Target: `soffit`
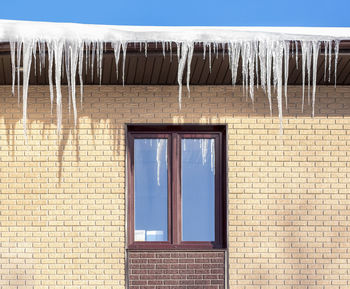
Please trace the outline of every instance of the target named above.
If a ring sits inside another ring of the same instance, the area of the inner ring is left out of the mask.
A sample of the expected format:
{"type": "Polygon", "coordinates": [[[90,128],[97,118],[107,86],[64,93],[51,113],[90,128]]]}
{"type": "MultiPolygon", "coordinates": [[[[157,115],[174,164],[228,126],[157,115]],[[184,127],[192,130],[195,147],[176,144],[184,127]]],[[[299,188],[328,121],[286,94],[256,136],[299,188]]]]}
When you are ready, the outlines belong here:
{"type": "MultiPolygon", "coordinates": [[[[178,61],[176,53],[176,45],[172,48],[172,55],[168,50],[164,56],[161,46],[154,43],[148,43],[147,58],[143,46],[140,52],[139,44],[129,44],[126,55],[124,79],[126,85],[177,85],[177,81],[178,61]]],[[[227,53],[224,53],[219,49],[218,53],[212,53],[209,60],[207,49],[205,58],[203,55],[203,47],[198,45],[195,49],[193,58],[191,63],[190,80],[190,85],[231,85],[231,72],[229,68],[229,61],[227,53]],[[211,70],[209,63],[211,61],[211,70]]],[[[118,78],[117,76],[114,55],[112,48],[107,43],[103,58],[101,84],[106,85],[122,85],[122,74],[123,68],[121,59],[118,65],[118,78]]],[[[340,50],[337,69],[337,84],[342,85],[350,85],[350,41],[343,41],[340,45],[340,50]]],[[[0,85],[12,85],[12,71],[9,43],[0,43],[0,85]]],[[[295,54],[291,54],[289,61],[289,70],[288,85],[298,85],[302,84],[302,58],[299,49],[298,62],[297,66],[295,54]]],[[[31,71],[29,85],[49,85],[47,65],[41,68],[41,74],[40,72],[39,57],[37,57],[36,66],[33,60],[31,71]]],[[[330,82],[328,82],[328,63],[327,66],[327,76],[325,82],[324,75],[325,58],[321,48],[321,52],[318,61],[317,85],[330,85],[334,84],[335,77],[334,72],[334,56],[333,54],[330,82]]],[[[100,85],[100,80],[96,72],[96,57],[93,74],[90,65],[83,67],[83,78],[84,84],[91,85],[100,85]]],[[[242,80],[241,65],[239,65],[237,84],[241,84],[242,80]]],[[[67,84],[66,76],[63,72],[62,79],[62,84],[67,84]]],[[[185,68],[184,76],[188,73],[185,68]]],[[[183,77],[184,84],[187,78],[183,77]]],[[[77,76],[77,84],[79,80],[77,76]]]]}

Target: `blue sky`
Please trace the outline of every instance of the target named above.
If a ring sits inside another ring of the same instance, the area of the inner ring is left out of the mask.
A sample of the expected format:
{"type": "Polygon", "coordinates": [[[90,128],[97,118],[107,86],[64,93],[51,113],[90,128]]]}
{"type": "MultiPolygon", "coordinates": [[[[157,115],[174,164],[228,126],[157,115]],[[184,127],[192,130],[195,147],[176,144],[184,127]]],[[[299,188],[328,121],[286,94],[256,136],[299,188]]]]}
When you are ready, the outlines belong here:
{"type": "Polygon", "coordinates": [[[31,1],[25,0],[10,0],[1,2],[0,19],[28,20],[62,22],[72,22],[98,24],[125,25],[154,25],[217,26],[321,26],[350,27],[350,19],[349,15],[350,0],[260,0],[202,0],[178,0],[174,1],[164,0],[125,0],[121,1],[103,0],[88,1],[78,0],[35,0],[31,1]]]}

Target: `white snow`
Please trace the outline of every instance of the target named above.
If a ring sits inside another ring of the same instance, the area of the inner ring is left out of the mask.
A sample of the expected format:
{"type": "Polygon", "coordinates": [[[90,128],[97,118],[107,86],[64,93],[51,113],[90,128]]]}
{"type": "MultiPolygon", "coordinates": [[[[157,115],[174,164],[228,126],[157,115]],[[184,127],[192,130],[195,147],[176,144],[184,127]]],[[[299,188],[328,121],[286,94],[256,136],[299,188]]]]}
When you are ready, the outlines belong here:
{"type": "Polygon", "coordinates": [[[62,71],[66,71],[69,93],[69,108],[73,106],[74,121],[77,122],[75,78],[78,72],[80,85],[80,98],[83,103],[82,73],[84,60],[86,66],[90,65],[93,74],[94,59],[97,59],[96,74],[101,82],[104,47],[107,42],[113,46],[117,70],[121,52],[123,64],[122,79],[124,84],[125,61],[128,43],[139,43],[144,50],[147,57],[147,43],[153,42],[162,44],[163,54],[168,50],[172,56],[172,44],[176,43],[177,49],[178,65],[179,105],[181,105],[183,74],[187,63],[187,70],[186,83],[189,92],[190,72],[190,66],[195,44],[200,44],[204,47],[203,56],[211,59],[213,53],[217,55],[219,47],[223,48],[223,53],[228,53],[232,78],[232,85],[236,83],[238,66],[241,58],[244,89],[248,92],[252,102],[254,102],[254,93],[255,79],[260,79],[262,89],[266,92],[272,112],[271,100],[272,96],[271,82],[277,92],[278,114],[282,125],[283,93],[283,83],[285,104],[287,108],[288,96],[287,90],[288,74],[288,65],[291,47],[295,49],[295,58],[298,62],[298,47],[301,46],[303,85],[302,108],[304,108],[304,93],[305,79],[307,74],[308,94],[308,101],[313,106],[312,115],[314,115],[317,67],[317,61],[321,43],[325,48],[325,74],[328,66],[328,74],[330,79],[331,71],[331,56],[335,54],[335,76],[340,40],[350,40],[350,28],[271,27],[154,27],[97,25],[0,20],[0,42],[10,42],[12,69],[12,93],[15,94],[15,81],[17,69],[17,84],[21,83],[20,70],[23,70],[23,91],[22,95],[23,105],[23,125],[26,133],[27,98],[30,69],[32,60],[36,61],[36,54],[39,53],[40,71],[42,66],[48,65],[51,107],[54,100],[53,78],[55,79],[56,95],[57,128],[59,133],[61,128],[62,118],[62,102],[61,83],[62,71]],[[48,55],[48,64],[44,63],[46,50],[48,55]],[[20,67],[21,59],[21,50],[23,54],[23,68],[20,67]],[[310,101],[311,95],[311,78],[312,80],[312,102],[310,101]],[[55,76],[51,75],[55,67],[55,76]],[[208,56],[204,55],[208,48],[208,56]]]}

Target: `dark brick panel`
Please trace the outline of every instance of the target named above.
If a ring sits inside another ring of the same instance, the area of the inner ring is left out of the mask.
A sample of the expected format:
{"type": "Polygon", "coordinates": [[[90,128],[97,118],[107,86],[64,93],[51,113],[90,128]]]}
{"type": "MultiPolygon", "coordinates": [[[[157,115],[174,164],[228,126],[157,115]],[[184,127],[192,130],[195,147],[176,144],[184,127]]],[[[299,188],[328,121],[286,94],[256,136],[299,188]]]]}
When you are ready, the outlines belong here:
{"type": "Polygon", "coordinates": [[[182,252],[146,251],[128,251],[128,275],[129,289],[195,289],[224,289],[225,281],[225,251],[216,251],[194,252],[192,251],[182,252]]]}

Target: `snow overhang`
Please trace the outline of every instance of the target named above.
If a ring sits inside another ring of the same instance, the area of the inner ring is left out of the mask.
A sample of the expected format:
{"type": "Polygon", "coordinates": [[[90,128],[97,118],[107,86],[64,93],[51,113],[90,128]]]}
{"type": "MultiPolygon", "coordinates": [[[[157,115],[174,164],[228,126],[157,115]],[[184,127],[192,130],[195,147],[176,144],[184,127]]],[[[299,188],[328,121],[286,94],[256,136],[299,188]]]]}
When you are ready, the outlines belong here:
{"type": "Polygon", "coordinates": [[[0,42],[6,42],[22,40],[53,41],[58,41],[62,40],[66,41],[107,42],[166,42],[170,41],[177,42],[228,42],[233,41],[290,40],[316,40],[323,41],[337,38],[341,40],[350,39],[350,28],[343,27],[187,27],[178,26],[174,27],[146,26],[121,26],[66,23],[35,22],[27,21],[0,20],[0,42]]]}

